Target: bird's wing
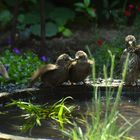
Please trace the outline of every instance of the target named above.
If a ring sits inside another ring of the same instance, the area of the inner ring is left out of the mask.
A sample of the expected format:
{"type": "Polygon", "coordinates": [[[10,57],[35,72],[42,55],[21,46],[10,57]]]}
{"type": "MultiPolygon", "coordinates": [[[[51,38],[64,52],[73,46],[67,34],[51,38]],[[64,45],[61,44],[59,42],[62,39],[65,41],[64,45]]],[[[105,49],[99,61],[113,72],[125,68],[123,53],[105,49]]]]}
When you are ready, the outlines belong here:
{"type": "Polygon", "coordinates": [[[127,71],[126,76],[126,82],[129,83],[133,83],[137,81],[139,74],[139,65],[140,61],[139,58],[140,60],[139,56],[134,53],[133,52],[130,56],[128,63],[127,71]]]}
{"type": "Polygon", "coordinates": [[[77,65],[77,61],[73,61],[69,66],[69,73],[71,73],[75,68],[76,63],[77,65]]]}
{"type": "Polygon", "coordinates": [[[37,69],[33,74],[30,79],[30,83],[31,85],[42,75],[46,73],[52,72],[53,71],[59,68],[57,67],[59,66],[52,64],[46,64],[48,65],[44,65],[37,69]]]}
{"type": "Polygon", "coordinates": [[[137,45],[134,51],[134,53],[138,55],[140,58],[140,45],[137,45]]]}
{"type": "Polygon", "coordinates": [[[58,69],[58,65],[51,64],[47,64],[42,72],[44,73],[45,72],[52,71],[58,69]]]}
{"type": "Polygon", "coordinates": [[[8,79],[9,77],[8,73],[6,69],[2,63],[0,61],[0,73],[3,77],[8,79]]]}

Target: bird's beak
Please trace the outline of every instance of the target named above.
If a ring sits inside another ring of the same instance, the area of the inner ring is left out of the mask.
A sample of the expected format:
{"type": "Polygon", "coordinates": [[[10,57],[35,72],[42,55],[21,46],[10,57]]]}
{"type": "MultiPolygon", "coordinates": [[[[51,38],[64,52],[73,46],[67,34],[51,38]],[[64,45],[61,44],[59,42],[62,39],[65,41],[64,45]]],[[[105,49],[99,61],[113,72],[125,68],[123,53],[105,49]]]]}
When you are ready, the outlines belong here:
{"type": "Polygon", "coordinates": [[[133,46],[133,41],[130,41],[128,42],[131,47],[133,46]]]}
{"type": "Polygon", "coordinates": [[[75,60],[76,59],[72,59],[71,62],[74,62],[75,60]]]}
{"type": "Polygon", "coordinates": [[[74,60],[79,60],[79,57],[77,55],[74,60]]]}
{"type": "Polygon", "coordinates": [[[73,60],[78,60],[80,58],[76,58],[73,60]]]}
{"type": "Polygon", "coordinates": [[[70,59],[69,57],[70,62],[74,62],[76,60],[74,59],[70,57],[70,59]]]}

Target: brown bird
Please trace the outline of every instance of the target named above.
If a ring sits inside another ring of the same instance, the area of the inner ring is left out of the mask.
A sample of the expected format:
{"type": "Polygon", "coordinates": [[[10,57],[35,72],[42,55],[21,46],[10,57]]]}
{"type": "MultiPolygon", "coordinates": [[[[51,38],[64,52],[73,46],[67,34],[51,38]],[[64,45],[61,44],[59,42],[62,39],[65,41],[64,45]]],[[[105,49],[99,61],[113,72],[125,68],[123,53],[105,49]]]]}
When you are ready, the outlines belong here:
{"type": "Polygon", "coordinates": [[[0,62],[0,73],[4,78],[9,79],[9,76],[7,71],[3,64],[0,62]]]}
{"type": "Polygon", "coordinates": [[[83,51],[80,50],[76,52],[75,57],[75,61],[72,62],[69,69],[69,79],[71,83],[73,83],[82,82],[80,81],[84,82],[85,78],[89,75],[92,70],[92,66],[94,63],[94,62],[88,59],[87,54],[83,51]]]}
{"type": "Polygon", "coordinates": [[[37,80],[40,76],[41,78],[42,83],[43,81],[44,86],[48,86],[52,87],[60,85],[64,82],[68,81],[69,67],[70,63],[74,60],[67,54],[63,54],[61,55],[57,58],[57,59],[55,64],[49,64],[42,66],[37,70],[35,71],[30,80],[30,85],[33,85],[36,79],[37,80]]]}
{"type": "Polygon", "coordinates": [[[135,83],[137,84],[138,77],[140,72],[140,46],[138,45],[136,45],[136,40],[134,36],[133,35],[129,35],[125,37],[125,43],[126,47],[122,54],[120,61],[121,66],[122,68],[124,67],[124,63],[128,54],[129,54],[129,58],[128,63],[126,74],[125,84],[128,85],[133,85],[135,83]]]}

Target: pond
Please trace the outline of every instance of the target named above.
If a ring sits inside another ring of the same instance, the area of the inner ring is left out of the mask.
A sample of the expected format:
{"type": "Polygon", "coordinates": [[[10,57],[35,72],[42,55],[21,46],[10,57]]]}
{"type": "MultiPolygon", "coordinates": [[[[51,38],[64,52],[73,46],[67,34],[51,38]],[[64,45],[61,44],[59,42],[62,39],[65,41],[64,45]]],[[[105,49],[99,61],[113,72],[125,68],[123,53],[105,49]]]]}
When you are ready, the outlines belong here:
{"type": "MultiPolygon", "coordinates": [[[[22,112],[16,109],[10,109],[10,111],[8,113],[0,115],[0,130],[3,134],[4,133],[15,135],[22,136],[26,137],[27,136],[35,138],[50,139],[54,139],[52,140],[58,139],[56,140],[68,139],[63,137],[62,138],[62,134],[58,129],[58,125],[51,121],[45,120],[42,121],[42,125],[39,127],[34,127],[30,132],[22,133],[21,134],[20,127],[24,124],[22,123],[26,121],[21,117],[22,112]]],[[[122,99],[121,103],[119,105],[118,109],[122,115],[126,117],[126,119],[132,123],[133,123],[139,119],[140,119],[140,106],[137,102],[127,99],[122,99]]],[[[87,101],[75,101],[71,104],[75,104],[78,108],[77,114],[76,112],[74,115],[74,119],[78,117],[79,117],[80,114],[84,115],[87,111],[92,109],[93,105],[90,99],[87,101]]],[[[140,123],[137,123],[131,130],[129,135],[137,139],[140,139],[140,132],[139,134],[140,127],[140,123]]],[[[104,97],[102,100],[102,105],[104,105],[104,97]]],[[[114,100],[112,97],[112,104],[114,100]]],[[[121,121],[118,123],[121,124],[121,121]]],[[[65,126],[68,127],[70,126],[65,126]]]]}

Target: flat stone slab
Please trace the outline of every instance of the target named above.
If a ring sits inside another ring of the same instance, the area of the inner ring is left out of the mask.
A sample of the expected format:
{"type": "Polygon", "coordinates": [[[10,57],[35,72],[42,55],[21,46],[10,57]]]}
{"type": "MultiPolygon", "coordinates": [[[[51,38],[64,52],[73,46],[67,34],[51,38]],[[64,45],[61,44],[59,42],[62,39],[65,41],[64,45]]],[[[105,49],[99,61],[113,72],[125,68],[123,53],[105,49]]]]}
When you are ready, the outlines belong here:
{"type": "MultiPolygon", "coordinates": [[[[41,101],[42,102],[44,101],[60,99],[64,97],[70,96],[74,98],[74,99],[83,100],[83,99],[86,100],[91,99],[94,95],[94,88],[97,87],[98,87],[99,93],[97,94],[101,94],[103,97],[106,93],[106,91],[107,87],[113,89],[114,91],[114,95],[117,94],[117,91],[121,81],[119,80],[113,80],[113,82],[107,83],[104,82],[95,84],[91,83],[84,84],[80,85],[81,84],[71,85],[64,85],[52,88],[51,87],[39,88],[30,88],[15,90],[16,91],[12,93],[4,92],[0,93],[0,103],[3,103],[8,102],[12,99],[17,100],[17,99],[26,100],[34,100],[37,102],[41,101]]],[[[140,86],[123,86],[122,92],[122,96],[131,97],[129,98],[136,99],[140,97],[140,86]]]]}

